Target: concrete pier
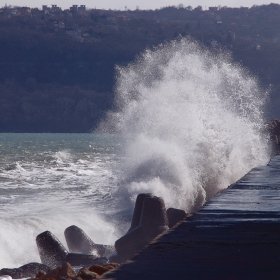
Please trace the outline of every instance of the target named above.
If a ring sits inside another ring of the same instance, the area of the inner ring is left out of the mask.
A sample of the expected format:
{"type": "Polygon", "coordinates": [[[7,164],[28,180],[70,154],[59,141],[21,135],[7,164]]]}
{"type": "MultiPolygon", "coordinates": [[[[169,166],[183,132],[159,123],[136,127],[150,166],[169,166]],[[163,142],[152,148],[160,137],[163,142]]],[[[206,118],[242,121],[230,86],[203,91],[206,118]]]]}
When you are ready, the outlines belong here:
{"type": "Polygon", "coordinates": [[[237,182],[207,203],[195,214],[174,228],[159,236],[140,252],[117,269],[102,276],[101,279],[130,279],[138,280],[173,279],[248,279],[280,279],[280,156],[276,156],[267,166],[255,168],[237,182]]]}

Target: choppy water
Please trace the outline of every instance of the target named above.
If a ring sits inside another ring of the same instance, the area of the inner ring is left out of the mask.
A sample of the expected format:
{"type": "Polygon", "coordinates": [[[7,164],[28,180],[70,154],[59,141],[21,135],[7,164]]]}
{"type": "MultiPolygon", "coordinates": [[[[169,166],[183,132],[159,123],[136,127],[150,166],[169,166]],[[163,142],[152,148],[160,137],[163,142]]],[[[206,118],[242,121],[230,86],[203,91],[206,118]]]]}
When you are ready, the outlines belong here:
{"type": "Polygon", "coordinates": [[[259,87],[258,80],[239,65],[234,63],[227,52],[219,50],[207,50],[188,39],[183,39],[143,53],[135,62],[124,68],[118,68],[116,91],[115,108],[100,125],[98,132],[115,134],[53,134],[0,134],[0,267],[16,267],[32,261],[39,261],[35,240],[36,235],[45,230],[50,230],[65,244],[63,234],[64,229],[73,224],[81,227],[97,243],[112,244],[128,227],[128,223],[124,216],[132,212],[134,199],[140,192],[152,192],[165,200],[167,207],[181,208],[189,212],[197,209],[218,192],[236,181],[254,167],[267,164],[269,158],[268,139],[262,132],[267,92],[259,87]]]}
{"type": "Polygon", "coordinates": [[[0,267],[16,267],[32,261],[40,261],[36,246],[35,238],[41,231],[50,230],[65,244],[63,233],[65,228],[73,224],[77,225],[84,229],[96,243],[112,244],[117,237],[117,232],[113,222],[106,222],[106,218],[110,219],[116,209],[110,210],[116,201],[112,197],[112,192],[116,190],[117,182],[117,164],[120,158],[116,155],[120,149],[120,140],[117,136],[85,134],[0,134],[0,253],[0,267]]]}

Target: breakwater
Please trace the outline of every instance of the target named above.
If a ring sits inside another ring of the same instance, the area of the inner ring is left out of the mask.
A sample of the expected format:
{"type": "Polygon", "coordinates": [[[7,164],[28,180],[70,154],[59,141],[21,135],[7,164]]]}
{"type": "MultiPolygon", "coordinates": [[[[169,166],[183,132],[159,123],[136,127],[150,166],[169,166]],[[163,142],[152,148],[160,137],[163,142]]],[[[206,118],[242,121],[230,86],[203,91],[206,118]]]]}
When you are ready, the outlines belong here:
{"type": "Polygon", "coordinates": [[[280,243],[279,239],[280,231],[280,156],[275,156],[267,166],[256,167],[237,182],[208,202],[196,213],[173,229],[158,237],[147,247],[118,269],[104,275],[101,279],[206,279],[254,279],[280,279],[279,265],[280,251],[280,243]]]}
{"type": "MultiPolygon", "coordinates": [[[[280,209],[279,205],[280,195],[279,189],[280,179],[280,156],[276,156],[265,166],[260,166],[253,169],[237,182],[205,204],[199,211],[188,217],[186,221],[156,238],[150,245],[119,268],[103,276],[106,279],[136,279],[150,276],[154,279],[170,274],[180,280],[186,272],[190,273],[193,279],[200,279],[206,275],[211,279],[259,279],[263,279],[268,275],[270,279],[278,279],[277,262],[279,262],[279,235],[280,209]],[[162,264],[165,264],[163,269],[162,264]]],[[[90,256],[93,260],[94,256],[90,256]]]]}

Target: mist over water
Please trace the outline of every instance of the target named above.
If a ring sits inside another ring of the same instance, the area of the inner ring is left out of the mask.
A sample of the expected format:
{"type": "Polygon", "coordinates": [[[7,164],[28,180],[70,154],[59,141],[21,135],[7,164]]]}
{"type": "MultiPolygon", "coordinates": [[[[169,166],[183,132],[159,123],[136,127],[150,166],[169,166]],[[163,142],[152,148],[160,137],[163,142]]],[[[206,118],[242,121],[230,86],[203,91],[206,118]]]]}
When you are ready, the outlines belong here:
{"type": "Polygon", "coordinates": [[[188,211],[194,211],[219,191],[229,186],[240,178],[252,168],[261,164],[266,164],[269,158],[266,138],[260,133],[264,123],[264,110],[267,93],[259,87],[257,79],[241,66],[233,62],[229,53],[218,49],[208,50],[202,47],[197,43],[189,39],[181,39],[161,46],[153,50],[147,50],[128,66],[117,69],[117,83],[116,88],[115,111],[109,113],[106,119],[100,126],[101,131],[116,131],[122,134],[126,141],[124,148],[123,176],[120,181],[119,195],[133,201],[138,193],[145,192],[152,192],[156,195],[163,197],[168,207],[182,208],[188,211]]]}

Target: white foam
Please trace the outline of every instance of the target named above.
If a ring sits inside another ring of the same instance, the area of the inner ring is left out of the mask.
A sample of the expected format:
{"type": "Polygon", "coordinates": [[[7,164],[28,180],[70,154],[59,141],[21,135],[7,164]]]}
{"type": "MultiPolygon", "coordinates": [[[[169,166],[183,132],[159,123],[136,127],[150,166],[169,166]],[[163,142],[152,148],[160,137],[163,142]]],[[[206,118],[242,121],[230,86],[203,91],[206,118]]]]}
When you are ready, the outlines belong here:
{"type": "Polygon", "coordinates": [[[71,158],[71,152],[68,150],[63,150],[56,152],[54,155],[55,158],[60,162],[66,162],[70,160],[71,158]]]}
{"type": "Polygon", "coordinates": [[[1,277],[0,275],[0,280],[12,280],[12,277],[8,275],[2,275],[1,277]]]}
{"type": "MultiPolygon", "coordinates": [[[[95,243],[112,245],[118,236],[113,223],[106,221],[106,209],[110,210],[111,192],[115,185],[115,180],[109,167],[110,157],[108,163],[102,159],[102,153],[97,158],[85,149],[79,149],[78,151],[62,150],[55,152],[50,151],[50,147],[43,147],[47,152],[37,154],[30,152],[29,157],[23,157],[17,164],[25,168],[8,168],[1,173],[2,179],[0,190],[0,210],[1,214],[0,221],[0,269],[5,267],[12,268],[18,267],[31,262],[40,262],[35,239],[38,234],[49,229],[66,247],[64,235],[65,228],[73,224],[82,228],[92,239],[95,243]]],[[[14,150],[4,159],[15,156],[20,157],[28,147],[24,146],[13,154],[14,150]]],[[[53,149],[59,146],[53,144],[53,149]]],[[[7,165],[3,163],[0,167],[7,165]]]]}
{"type": "Polygon", "coordinates": [[[85,208],[84,212],[75,213],[70,206],[69,213],[66,208],[49,210],[43,209],[36,215],[25,218],[11,218],[10,220],[4,219],[0,219],[1,228],[0,229],[0,246],[1,250],[0,261],[0,269],[4,267],[12,268],[21,266],[31,262],[41,262],[36,244],[36,236],[40,233],[47,230],[51,231],[59,239],[63,245],[67,248],[66,242],[64,236],[64,229],[74,224],[82,228],[91,238],[95,243],[112,245],[117,238],[114,227],[111,223],[107,222],[98,214],[86,207],[85,208]]]}
{"type": "Polygon", "coordinates": [[[220,190],[227,187],[257,165],[266,163],[269,159],[267,151],[267,139],[260,132],[264,122],[263,113],[267,93],[259,88],[258,81],[244,69],[232,61],[228,53],[218,50],[211,51],[204,49],[188,38],[172,42],[152,51],[147,51],[128,67],[118,68],[118,76],[115,101],[116,111],[108,114],[107,118],[100,126],[100,131],[119,131],[126,140],[122,182],[119,194],[134,199],[139,192],[150,192],[163,197],[167,205],[191,211],[196,209],[220,190]]]}

